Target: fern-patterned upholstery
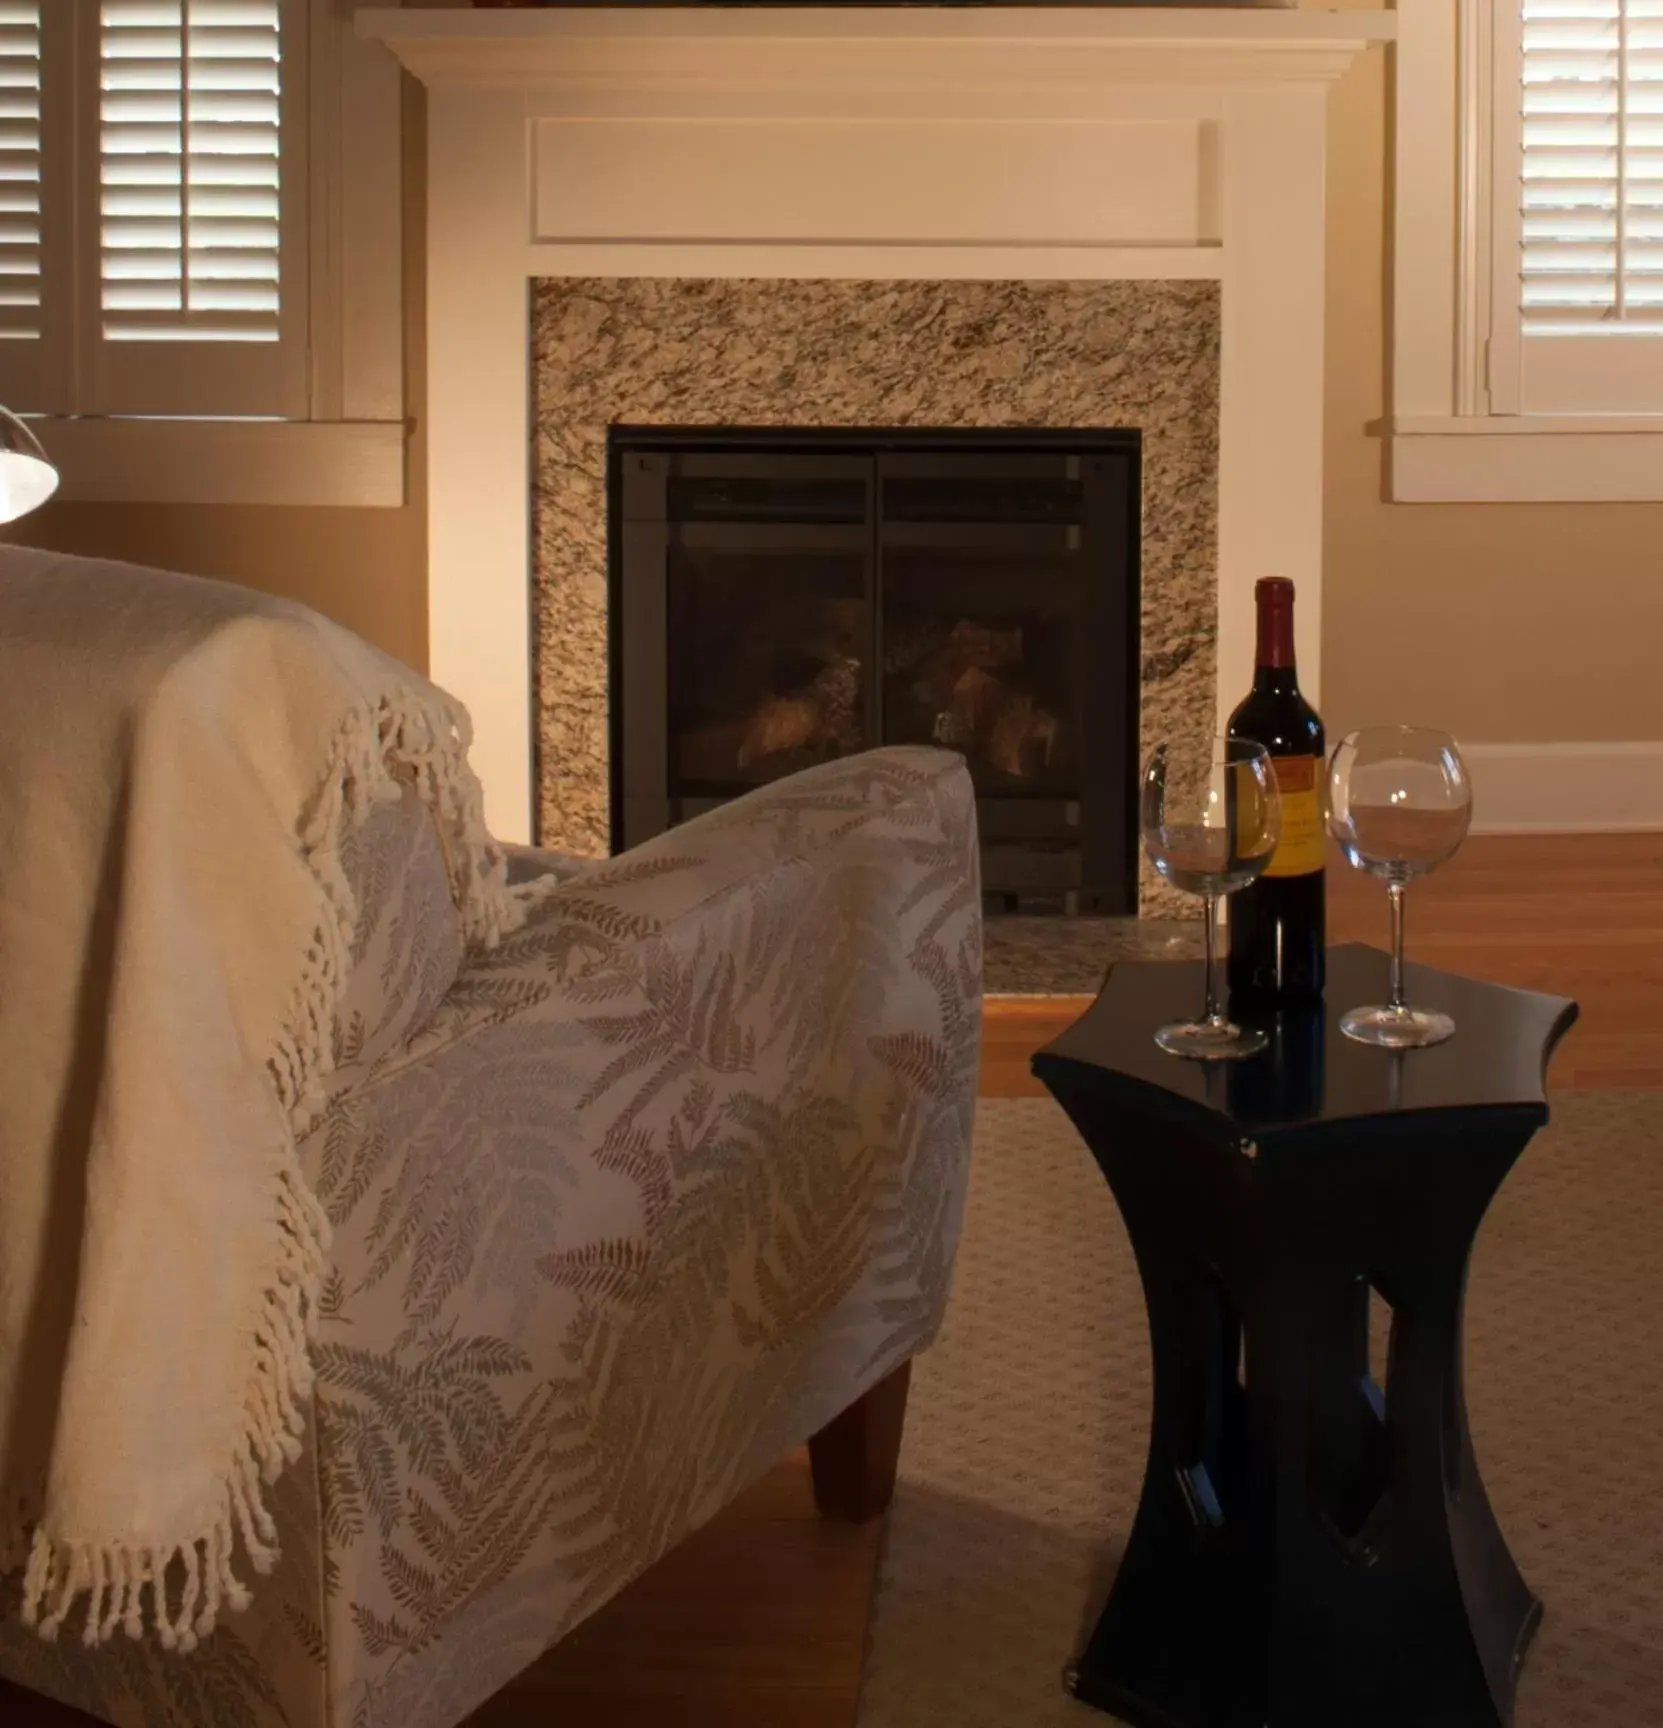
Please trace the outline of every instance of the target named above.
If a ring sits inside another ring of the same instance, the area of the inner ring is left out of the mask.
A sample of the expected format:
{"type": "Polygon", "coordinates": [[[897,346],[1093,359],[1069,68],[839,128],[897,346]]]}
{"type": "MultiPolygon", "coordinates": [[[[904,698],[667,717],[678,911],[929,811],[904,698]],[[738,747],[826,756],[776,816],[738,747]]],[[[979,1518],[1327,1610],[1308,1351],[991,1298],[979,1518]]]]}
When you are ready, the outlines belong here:
{"type": "Polygon", "coordinates": [[[365,837],[365,927],[339,1034],[341,1059],[330,1111],[303,1147],[307,1172],[335,1225],[334,1268],[324,1296],[308,1454],[274,1490],[284,1556],[253,1602],[186,1658],[120,1639],[97,1651],[39,1641],[0,1603],[0,1673],[116,1724],[154,1728],[449,1728],[767,1468],[932,1339],[944,1309],[965,1191],[979,1040],[979,902],[972,790],[957,756],[898,748],[855,757],[781,781],[608,863],[574,867],[523,932],[457,971],[442,875],[404,823],[365,837]]]}

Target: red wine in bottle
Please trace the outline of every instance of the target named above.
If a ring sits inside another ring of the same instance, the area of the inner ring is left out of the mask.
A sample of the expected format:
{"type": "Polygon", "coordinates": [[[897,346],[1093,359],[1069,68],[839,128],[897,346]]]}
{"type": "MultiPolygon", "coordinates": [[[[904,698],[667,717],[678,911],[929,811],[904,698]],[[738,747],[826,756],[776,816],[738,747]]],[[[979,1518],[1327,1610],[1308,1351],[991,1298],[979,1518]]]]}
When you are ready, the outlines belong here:
{"type": "Polygon", "coordinates": [[[1257,881],[1228,898],[1228,978],[1232,1001],[1283,1007],[1319,1001],[1324,985],[1325,940],[1324,729],[1319,716],[1298,690],[1293,625],[1294,584],[1285,577],[1266,577],[1256,583],[1257,645],[1254,684],[1228,722],[1228,737],[1260,744],[1269,754],[1282,802],[1282,833],[1271,862],[1257,881]]]}

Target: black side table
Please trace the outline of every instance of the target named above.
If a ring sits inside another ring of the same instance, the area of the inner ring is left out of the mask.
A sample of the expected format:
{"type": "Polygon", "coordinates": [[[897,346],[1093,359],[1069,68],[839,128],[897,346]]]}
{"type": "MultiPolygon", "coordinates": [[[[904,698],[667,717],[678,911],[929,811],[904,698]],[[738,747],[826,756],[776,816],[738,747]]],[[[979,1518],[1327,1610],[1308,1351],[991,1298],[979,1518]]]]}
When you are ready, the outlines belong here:
{"type": "Polygon", "coordinates": [[[1468,1431],[1462,1377],[1462,1308],[1469,1252],[1490,1199],[1546,1116],[1545,1063],[1577,1014],[1574,1003],[1409,966],[1408,997],[1454,1015],[1457,1035],[1436,1049],[1396,1054],[1355,1044],[1337,1030],[1344,1009],[1385,998],[1387,956],[1368,947],[1330,951],[1326,1011],[1265,1021],[1272,1048],[1244,1062],[1204,1064],[1166,1056],[1151,1042],[1155,1027],[1193,1012],[1201,987],[1195,963],[1118,963],[1088,1013],[1033,1060],[1033,1069],[1067,1110],[1106,1176],[1126,1222],[1145,1290],[1153,1352],[1154,1412],[1148,1468],[1139,1509],[1108,1604],[1078,1664],[1075,1695],[1141,1728],[1490,1728],[1510,1723],[1518,1666],[1542,1612],[1511,1558],[1481,1482],[1468,1431]],[[1391,1306],[1391,1341],[1384,1387],[1369,1370],[1370,1289],[1391,1306]]]}

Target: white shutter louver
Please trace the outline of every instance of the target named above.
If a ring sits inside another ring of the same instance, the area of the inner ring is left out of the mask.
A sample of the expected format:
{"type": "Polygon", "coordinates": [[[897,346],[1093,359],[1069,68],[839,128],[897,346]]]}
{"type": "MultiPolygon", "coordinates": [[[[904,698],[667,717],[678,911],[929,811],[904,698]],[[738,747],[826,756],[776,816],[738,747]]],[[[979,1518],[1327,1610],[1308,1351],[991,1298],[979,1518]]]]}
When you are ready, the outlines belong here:
{"type": "Polygon", "coordinates": [[[1663,327],[1663,0],[1522,0],[1522,157],[1520,194],[1521,308],[1524,332],[1553,333],[1663,327]]]}
{"type": "Polygon", "coordinates": [[[41,43],[39,0],[0,0],[0,338],[34,338],[39,336],[41,285],[41,43]]]}
{"type": "Polygon", "coordinates": [[[100,281],[103,337],[111,341],[277,342],[281,334],[280,111],[281,38],[278,0],[102,0],[100,14],[100,281]]]}

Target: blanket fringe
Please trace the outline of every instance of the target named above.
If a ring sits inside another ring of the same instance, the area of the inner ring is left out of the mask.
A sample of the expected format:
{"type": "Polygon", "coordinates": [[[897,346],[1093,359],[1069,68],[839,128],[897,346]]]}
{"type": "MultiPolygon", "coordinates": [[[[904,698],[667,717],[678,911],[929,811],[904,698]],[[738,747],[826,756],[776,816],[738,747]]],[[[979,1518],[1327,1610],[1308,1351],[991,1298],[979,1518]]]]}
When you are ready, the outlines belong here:
{"type": "Polygon", "coordinates": [[[299,846],[325,900],[285,1031],[267,1067],[292,1129],[275,1180],[273,1219],[279,1246],[251,1343],[239,1441],[207,1527],[187,1543],[167,1550],[138,1545],[95,1545],[54,1536],[41,1516],[0,1519],[0,1575],[27,1552],[21,1618],[47,1640],[54,1640],[81,1598],[87,1599],[82,1642],[95,1647],[121,1629],[135,1639],[153,1626],[163,1648],[188,1653],[213,1630],[221,1609],[241,1610],[252,1598],[232,1566],[239,1542],[256,1574],[269,1574],[279,1559],[278,1536],[263,1490],[300,1456],[313,1377],[310,1359],[320,1287],[328,1269],[329,1221],[302,1174],[296,1145],[320,1115],[333,1058],[334,1020],[351,964],[359,907],[341,861],[343,839],[380,803],[395,800],[412,784],[431,813],[442,844],[462,932],[470,947],[490,947],[522,925],[535,896],[508,887],[506,856],[485,828],[481,787],[466,760],[472,731],[464,709],[450,702],[442,718],[412,692],[395,690],[350,716],[336,739],[329,772],[302,826],[299,846]]]}
{"type": "Polygon", "coordinates": [[[289,1034],[272,1056],[272,1073],[298,1139],[315,1123],[332,1059],[334,1015],[346,982],[359,910],[340,860],[347,828],[360,826],[377,804],[395,800],[412,784],[431,814],[442,848],[463,937],[470,947],[490,948],[522,925],[529,909],[526,897],[507,887],[507,858],[484,824],[482,788],[467,761],[472,727],[463,708],[448,702],[444,722],[436,722],[432,704],[397,690],[384,695],[377,707],[351,716],[336,743],[333,767],[302,829],[301,844],[308,864],[323,891],[330,913],[315,930],[289,1034]]]}
{"type": "Polygon", "coordinates": [[[279,1177],[277,1203],[283,1241],[273,1284],[266,1290],[243,1407],[243,1434],[210,1526],[191,1543],[166,1551],[143,1545],[97,1545],[53,1538],[43,1524],[34,1529],[23,1582],[22,1619],[51,1642],[82,1596],[88,1599],[82,1638],[89,1647],[104,1642],[119,1628],[135,1639],[151,1624],[163,1648],[188,1653],[214,1629],[220,1610],[246,1608],[251,1594],[234,1573],[232,1560],[239,1540],[255,1572],[268,1575],[278,1560],[278,1531],[264,1503],[263,1488],[300,1457],[304,1406],[314,1384],[308,1349],[312,1300],[327,1267],[328,1220],[304,1184],[296,1162],[279,1177]]]}
{"type": "Polygon", "coordinates": [[[436,730],[430,707],[399,704],[383,708],[382,755],[414,769],[419,793],[432,811],[446,850],[452,889],[466,940],[473,946],[490,948],[524,924],[530,897],[507,886],[507,857],[485,824],[482,787],[467,761],[472,741],[471,720],[460,704],[450,704],[449,727],[436,730]]]}

